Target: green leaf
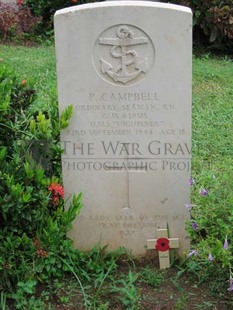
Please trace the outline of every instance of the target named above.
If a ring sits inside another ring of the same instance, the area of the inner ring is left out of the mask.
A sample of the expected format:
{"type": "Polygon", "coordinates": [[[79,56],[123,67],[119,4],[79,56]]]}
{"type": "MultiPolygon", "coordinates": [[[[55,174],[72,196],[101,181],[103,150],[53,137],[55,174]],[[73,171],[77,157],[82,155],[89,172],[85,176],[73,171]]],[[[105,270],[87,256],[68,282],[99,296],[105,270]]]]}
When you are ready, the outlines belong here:
{"type": "Polygon", "coordinates": [[[31,198],[31,194],[29,193],[24,193],[22,197],[22,201],[25,203],[29,202],[31,198]]]}
{"type": "Polygon", "coordinates": [[[0,162],[4,160],[6,156],[7,152],[7,148],[5,147],[1,147],[0,150],[0,162]]]}
{"type": "Polygon", "coordinates": [[[73,107],[74,106],[70,105],[61,113],[60,120],[60,129],[64,129],[68,127],[69,123],[69,119],[72,117],[73,113],[73,107]]]}

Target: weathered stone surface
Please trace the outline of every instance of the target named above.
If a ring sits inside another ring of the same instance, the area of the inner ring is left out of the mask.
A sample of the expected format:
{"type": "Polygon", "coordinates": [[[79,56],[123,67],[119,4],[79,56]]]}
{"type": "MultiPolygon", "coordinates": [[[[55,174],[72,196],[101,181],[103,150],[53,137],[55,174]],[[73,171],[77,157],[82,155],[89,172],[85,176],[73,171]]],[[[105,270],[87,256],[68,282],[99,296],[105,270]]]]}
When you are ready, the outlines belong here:
{"type": "Polygon", "coordinates": [[[17,1],[15,0],[1,0],[1,3],[6,4],[16,4],[17,1]]]}
{"type": "Polygon", "coordinates": [[[55,16],[55,27],[59,105],[61,111],[71,103],[74,108],[74,114],[67,129],[61,133],[61,142],[65,152],[62,157],[64,185],[67,199],[72,193],[84,192],[84,207],[76,221],[70,235],[74,240],[76,246],[87,251],[100,241],[102,245],[109,244],[109,250],[121,246],[129,248],[137,256],[145,253],[147,239],[152,239],[156,237],[157,228],[169,228],[170,234],[180,239],[180,254],[188,247],[185,230],[185,221],[188,217],[188,212],[185,207],[185,203],[189,202],[189,192],[191,133],[191,18],[191,12],[188,8],[167,4],[139,1],[108,2],[82,5],[58,11],[55,16]]]}

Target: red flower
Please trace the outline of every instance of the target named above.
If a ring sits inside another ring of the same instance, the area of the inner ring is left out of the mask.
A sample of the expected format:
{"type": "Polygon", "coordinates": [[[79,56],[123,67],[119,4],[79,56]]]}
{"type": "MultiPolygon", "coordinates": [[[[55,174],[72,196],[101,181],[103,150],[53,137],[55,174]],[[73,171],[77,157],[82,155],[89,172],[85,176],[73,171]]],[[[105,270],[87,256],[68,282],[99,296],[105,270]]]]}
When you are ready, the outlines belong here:
{"type": "Polygon", "coordinates": [[[156,249],[159,251],[166,251],[170,249],[169,243],[169,239],[165,238],[160,238],[158,239],[157,240],[156,249]]]}
{"type": "Polygon", "coordinates": [[[22,5],[24,1],[25,0],[17,0],[17,5],[22,5]]]}
{"type": "Polygon", "coordinates": [[[76,3],[79,1],[77,0],[71,0],[71,2],[76,3]]]}
{"type": "Polygon", "coordinates": [[[33,242],[36,252],[36,253],[38,257],[42,257],[43,258],[48,257],[48,253],[44,250],[42,249],[40,240],[38,240],[40,239],[36,237],[35,239],[34,237],[34,242],[33,242]]]}
{"type": "Polygon", "coordinates": [[[23,86],[26,86],[27,84],[27,80],[23,79],[25,80],[21,80],[23,81],[21,82],[23,86]]]}
{"type": "Polygon", "coordinates": [[[64,199],[64,188],[59,184],[55,183],[51,183],[49,187],[48,186],[48,190],[52,192],[52,201],[54,206],[56,206],[60,197],[63,199],[64,199]]]}
{"type": "Polygon", "coordinates": [[[40,248],[41,243],[39,239],[40,238],[35,237],[34,240],[34,242],[33,243],[35,248],[38,249],[40,248]]]}
{"type": "Polygon", "coordinates": [[[64,191],[63,187],[59,184],[55,183],[51,183],[49,187],[48,188],[49,191],[52,191],[52,193],[57,195],[63,198],[64,198],[64,191]]]}
{"type": "Polygon", "coordinates": [[[43,258],[48,257],[48,253],[44,250],[42,249],[38,249],[36,252],[36,253],[38,257],[42,257],[43,258]]]}

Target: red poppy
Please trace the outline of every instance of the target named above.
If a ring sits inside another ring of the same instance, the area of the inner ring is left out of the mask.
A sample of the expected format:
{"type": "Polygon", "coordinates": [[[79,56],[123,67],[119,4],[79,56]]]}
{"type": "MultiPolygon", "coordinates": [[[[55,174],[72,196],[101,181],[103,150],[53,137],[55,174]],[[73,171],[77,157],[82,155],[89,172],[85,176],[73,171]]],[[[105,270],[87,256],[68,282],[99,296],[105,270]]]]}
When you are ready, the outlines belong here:
{"type": "Polygon", "coordinates": [[[155,246],[158,251],[166,251],[170,249],[169,243],[169,239],[165,238],[159,238],[158,240],[157,238],[157,242],[156,246],[155,246]]]}
{"type": "Polygon", "coordinates": [[[22,5],[24,1],[25,0],[17,0],[17,5],[22,5]]]}

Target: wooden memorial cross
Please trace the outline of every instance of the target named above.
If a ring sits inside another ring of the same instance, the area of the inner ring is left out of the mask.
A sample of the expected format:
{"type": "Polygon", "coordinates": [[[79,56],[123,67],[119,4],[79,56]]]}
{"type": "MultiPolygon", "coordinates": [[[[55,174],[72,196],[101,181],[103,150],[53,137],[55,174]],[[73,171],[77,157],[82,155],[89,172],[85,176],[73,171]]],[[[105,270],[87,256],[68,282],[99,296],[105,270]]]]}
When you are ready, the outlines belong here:
{"type": "Polygon", "coordinates": [[[157,229],[157,239],[151,239],[147,240],[147,249],[154,249],[159,251],[159,257],[160,269],[165,269],[170,267],[170,259],[169,250],[175,248],[179,248],[179,239],[177,238],[168,238],[168,233],[167,229],[157,229]]]}

